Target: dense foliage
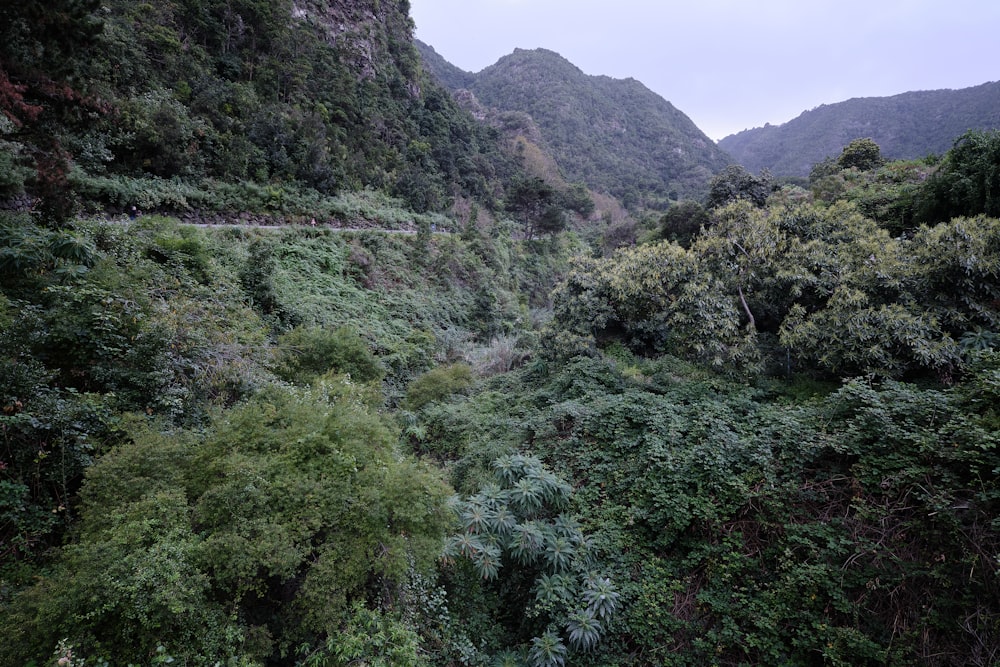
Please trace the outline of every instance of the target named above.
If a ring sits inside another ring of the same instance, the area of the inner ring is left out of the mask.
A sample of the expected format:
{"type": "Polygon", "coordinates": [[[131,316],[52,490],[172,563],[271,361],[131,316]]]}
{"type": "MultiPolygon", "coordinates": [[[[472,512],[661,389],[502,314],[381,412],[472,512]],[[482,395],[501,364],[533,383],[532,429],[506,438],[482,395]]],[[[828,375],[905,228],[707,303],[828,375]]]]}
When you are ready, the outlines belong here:
{"type": "Polygon", "coordinates": [[[580,261],[554,295],[555,315],[551,349],[562,355],[591,349],[596,342],[620,341],[636,352],[695,355],[738,373],[750,372],[761,359],[773,368],[800,369],[840,376],[865,373],[891,378],[936,375],[944,380],[962,371],[967,363],[966,342],[997,326],[1000,289],[1000,225],[994,217],[959,218],[933,227],[923,227],[911,236],[894,238],[850,204],[778,206],[763,211],[740,201],[716,212],[715,223],[687,249],[669,242],[623,250],[610,258],[580,261]]]}
{"type": "Polygon", "coordinates": [[[28,215],[4,213],[0,254],[3,401],[0,497],[3,663],[42,663],[52,652],[116,664],[178,659],[197,665],[239,658],[243,663],[338,664],[381,656],[393,664],[425,664],[420,647],[433,612],[414,601],[439,599],[433,567],[453,526],[441,471],[402,454],[396,420],[386,407],[416,409],[469,387],[474,374],[509,370],[524,354],[513,334],[536,304],[521,294],[546,293],[545,281],[561,270],[567,245],[556,241],[526,254],[515,251],[509,234],[424,237],[380,232],[338,233],[306,227],[283,230],[200,230],[148,215],[131,222],[77,222],[72,232],[39,227],[28,215]],[[443,374],[435,365],[457,355],[470,359],[443,374]],[[377,628],[394,639],[381,646],[370,634],[377,628]]]}
{"type": "Polygon", "coordinates": [[[164,650],[187,663],[205,664],[237,658],[245,664],[258,664],[280,655],[314,656],[330,651],[325,640],[340,633],[354,602],[378,595],[397,597],[411,567],[423,572],[436,561],[447,518],[442,504],[446,489],[437,474],[412,460],[396,457],[392,429],[365,404],[362,393],[345,381],[332,380],[307,393],[269,391],[211,423],[206,431],[159,433],[145,426],[130,434],[129,442],[108,453],[88,473],[80,504],[79,535],[50,573],[21,594],[6,623],[3,662],[16,665],[49,653],[61,638],[69,640],[82,654],[103,656],[117,665],[164,650]]]}
{"type": "Polygon", "coordinates": [[[944,221],[954,217],[975,215],[981,213],[993,217],[1000,217],[1000,129],[990,131],[968,132],[960,137],[922,191],[918,213],[921,218],[930,222],[944,221]]]}
{"type": "MultiPolygon", "coordinates": [[[[404,198],[416,211],[443,210],[458,193],[494,206],[498,187],[518,169],[500,150],[494,131],[461,112],[443,89],[423,75],[412,39],[408,3],[303,3],[281,2],[173,0],[155,3],[110,2],[103,9],[92,3],[66,1],[43,11],[28,3],[2,23],[5,37],[0,66],[0,164],[29,170],[6,172],[0,184],[0,196],[26,189],[34,195],[51,195],[44,186],[59,175],[64,183],[69,159],[75,167],[73,182],[85,203],[120,210],[136,204],[147,211],[193,208],[238,211],[256,208],[252,200],[238,199],[227,206],[209,196],[192,203],[178,197],[162,202],[145,194],[167,180],[176,188],[211,189],[213,180],[269,185],[279,199],[285,189],[304,189],[327,194],[373,187],[404,198]],[[122,179],[133,179],[133,192],[122,198],[122,179]],[[89,49],[78,54],[69,47],[79,42],[89,49]],[[60,38],[67,33],[75,36],[73,43],[60,38]]],[[[57,218],[73,212],[64,206],[57,218]]]]}
{"type": "Polygon", "coordinates": [[[758,388],[728,383],[667,356],[650,362],[619,353],[618,360],[579,359],[558,367],[537,367],[493,383],[446,418],[466,446],[456,465],[456,483],[466,487],[495,450],[523,451],[550,462],[556,474],[575,480],[574,509],[591,533],[590,544],[619,591],[623,613],[602,628],[604,638],[594,654],[574,657],[573,664],[614,665],[786,664],[791,665],[989,665],[996,659],[1000,631],[997,612],[997,514],[1000,491],[991,472],[998,465],[997,356],[985,359],[967,383],[953,389],[924,389],[911,384],[852,380],[838,386],[778,384],[758,388]],[[521,393],[515,403],[502,399],[515,381],[521,393]]]}
{"type": "MultiPolygon", "coordinates": [[[[596,203],[584,186],[522,173],[492,154],[495,136],[421,79],[408,34],[407,4],[182,0],[96,9],[88,0],[0,7],[0,110],[0,197],[16,196],[0,222],[0,664],[64,667],[138,665],[550,667],[645,665],[988,666],[1000,662],[1000,222],[995,213],[997,133],[968,133],[940,160],[885,162],[878,144],[863,138],[812,167],[807,191],[734,166],[716,173],[706,200],[674,202],[638,246],[623,234],[611,253],[565,229],[568,211],[589,217],[596,203]],[[148,209],[243,210],[339,220],[347,230],[306,224],[197,227],[148,209]],[[87,219],[69,215],[78,201],[124,208],[139,201],[148,214],[87,219]],[[66,25],[80,27],[79,40],[50,45],[66,25]],[[431,210],[455,195],[454,218],[431,210]]],[[[652,203],[677,194],[633,179],[629,185],[652,203]]],[[[532,123],[513,113],[506,120],[530,134],[532,123]]]]}

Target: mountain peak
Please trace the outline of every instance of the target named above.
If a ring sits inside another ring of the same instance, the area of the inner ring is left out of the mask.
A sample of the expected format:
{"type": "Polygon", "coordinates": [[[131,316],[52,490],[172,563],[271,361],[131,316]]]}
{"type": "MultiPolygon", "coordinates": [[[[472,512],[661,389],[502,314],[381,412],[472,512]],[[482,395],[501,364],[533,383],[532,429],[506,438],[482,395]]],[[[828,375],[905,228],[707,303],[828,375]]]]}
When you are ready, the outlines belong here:
{"type": "Polygon", "coordinates": [[[542,48],[528,49],[518,48],[476,74],[457,77],[454,67],[434,57],[433,50],[421,48],[427,68],[453,92],[464,87],[472,91],[480,103],[502,112],[527,112],[538,127],[544,147],[551,153],[568,180],[586,183],[591,189],[612,194],[627,203],[656,207],[678,198],[699,196],[706,188],[711,176],[732,161],[687,116],[634,78],[622,79],[587,74],[557,52],[542,48]]]}

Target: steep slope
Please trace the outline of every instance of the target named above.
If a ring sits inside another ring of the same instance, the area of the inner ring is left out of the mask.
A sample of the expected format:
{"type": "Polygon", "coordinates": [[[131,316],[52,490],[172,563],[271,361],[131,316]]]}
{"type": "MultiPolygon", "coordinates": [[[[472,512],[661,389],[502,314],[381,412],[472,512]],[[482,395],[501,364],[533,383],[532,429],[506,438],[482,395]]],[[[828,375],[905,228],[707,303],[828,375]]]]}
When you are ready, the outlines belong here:
{"type": "Polygon", "coordinates": [[[555,158],[569,180],[584,182],[593,189],[609,192],[631,206],[660,206],[668,199],[701,194],[712,175],[732,161],[686,115],[634,79],[619,80],[604,76],[589,76],[555,52],[543,49],[528,50],[518,49],[475,75],[461,77],[434,52],[421,48],[426,67],[453,91],[462,86],[471,90],[482,104],[503,111],[517,111],[529,114],[540,129],[544,146],[555,158]]]}
{"type": "MultiPolygon", "coordinates": [[[[143,3],[109,0],[85,16],[99,26],[91,42],[53,63],[31,56],[49,51],[49,35],[38,30],[30,10],[2,10],[9,21],[0,31],[0,116],[0,124],[0,165],[16,164],[60,174],[74,167],[74,178],[156,179],[198,184],[207,180],[310,189],[326,194],[370,188],[402,197],[416,210],[443,210],[455,194],[477,198],[489,206],[499,183],[514,170],[513,162],[499,151],[494,132],[460,110],[441,86],[425,77],[413,41],[408,2],[325,0],[206,0],[196,3],[178,0],[143,3]],[[99,109],[87,115],[64,110],[78,100],[100,100],[99,109]],[[64,162],[56,167],[28,158],[44,152],[64,162]],[[72,81],[75,90],[57,88],[49,79],[72,81]],[[49,104],[54,89],[60,94],[59,105],[49,104]],[[49,146],[54,136],[62,143],[58,149],[49,146]]],[[[40,194],[30,178],[0,179],[0,195],[40,194]]],[[[113,206],[120,197],[103,182],[86,184],[87,194],[113,206]]],[[[57,16],[81,4],[74,0],[54,0],[50,12],[57,16]]],[[[143,198],[129,186],[129,203],[143,198]]]]}
{"type": "Polygon", "coordinates": [[[987,129],[1000,127],[1000,81],[964,89],[910,92],[888,97],[858,98],[839,103],[819,106],[784,124],[746,130],[722,139],[718,145],[749,170],[769,169],[776,176],[806,176],[813,165],[828,156],[838,155],[844,146],[855,138],[870,137],[879,144],[884,155],[891,159],[909,159],[946,152],[960,135],[971,129],[987,129]]]}

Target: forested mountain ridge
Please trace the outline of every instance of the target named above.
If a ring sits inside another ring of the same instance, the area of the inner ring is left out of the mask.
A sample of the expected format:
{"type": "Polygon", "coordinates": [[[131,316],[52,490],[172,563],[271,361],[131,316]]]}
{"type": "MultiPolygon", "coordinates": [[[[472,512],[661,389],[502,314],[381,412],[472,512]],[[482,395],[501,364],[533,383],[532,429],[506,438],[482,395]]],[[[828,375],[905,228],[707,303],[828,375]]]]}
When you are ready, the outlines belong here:
{"type": "Polygon", "coordinates": [[[483,105],[505,111],[519,111],[529,114],[541,130],[544,145],[571,181],[582,181],[595,190],[609,192],[629,206],[662,207],[670,200],[703,195],[710,177],[732,161],[684,113],[634,79],[618,80],[605,76],[589,76],[557,53],[543,49],[518,49],[476,74],[465,73],[449,64],[431,49],[419,44],[425,65],[450,89],[468,88],[483,105]]]}
{"type": "Polygon", "coordinates": [[[888,159],[916,159],[932,154],[941,155],[951,147],[956,138],[970,130],[1000,128],[1000,82],[990,82],[978,86],[955,90],[914,91],[887,97],[854,98],[843,102],[821,105],[785,123],[746,130],[723,138],[718,145],[752,173],[766,168],[776,176],[807,176],[812,166],[827,157],[836,156],[852,140],[861,137],[873,138],[888,159]]]}

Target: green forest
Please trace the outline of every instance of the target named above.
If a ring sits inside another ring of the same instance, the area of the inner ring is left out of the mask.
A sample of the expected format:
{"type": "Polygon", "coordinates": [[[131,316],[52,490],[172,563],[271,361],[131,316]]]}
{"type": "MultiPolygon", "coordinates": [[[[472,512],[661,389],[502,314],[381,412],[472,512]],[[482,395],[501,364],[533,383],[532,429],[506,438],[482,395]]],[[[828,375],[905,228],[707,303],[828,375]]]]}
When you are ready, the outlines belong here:
{"type": "Polygon", "coordinates": [[[407,0],[344,3],[324,0],[53,0],[0,7],[0,665],[63,667],[187,666],[302,667],[925,666],[1000,664],[1000,131],[967,131],[941,156],[892,162],[872,139],[859,136],[792,183],[734,165],[716,171],[703,190],[649,210],[631,208],[635,242],[610,242],[597,184],[544,180],[500,131],[463,110],[420,64],[407,0]]]}

